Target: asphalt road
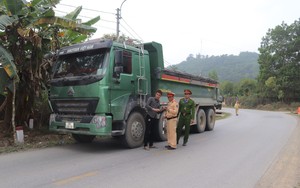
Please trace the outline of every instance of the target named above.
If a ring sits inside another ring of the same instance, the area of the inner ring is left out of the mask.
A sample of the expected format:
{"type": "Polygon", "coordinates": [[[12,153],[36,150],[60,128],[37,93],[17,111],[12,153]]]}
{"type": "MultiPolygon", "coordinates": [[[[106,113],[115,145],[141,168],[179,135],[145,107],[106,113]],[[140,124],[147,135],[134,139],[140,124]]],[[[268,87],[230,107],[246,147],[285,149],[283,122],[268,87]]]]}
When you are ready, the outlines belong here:
{"type": "MultiPolygon", "coordinates": [[[[184,187],[211,188],[253,188],[274,161],[287,142],[298,122],[294,117],[282,112],[271,112],[241,109],[239,116],[232,115],[229,119],[217,120],[214,131],[197,134],[192,134],[186,147],[179,145],[177,150],[170,151],[165,149],[165,142],[155,143],[158,148],[146,151],[141,148],[133,149],[124,149],[115,139],[107,139],[89,144],[76,144],[30,151],[0,155],[0,187],[6,188],[13,187],[37,188],[46,187],[70,187],[75,188],[79,187],[98,188],[120,187],[137,188],[147,187],[151,188],[164,187],[180,188],[184,187]]],[[[234,109],[225,109],[221,110],[234,113],[234,109]]]]}

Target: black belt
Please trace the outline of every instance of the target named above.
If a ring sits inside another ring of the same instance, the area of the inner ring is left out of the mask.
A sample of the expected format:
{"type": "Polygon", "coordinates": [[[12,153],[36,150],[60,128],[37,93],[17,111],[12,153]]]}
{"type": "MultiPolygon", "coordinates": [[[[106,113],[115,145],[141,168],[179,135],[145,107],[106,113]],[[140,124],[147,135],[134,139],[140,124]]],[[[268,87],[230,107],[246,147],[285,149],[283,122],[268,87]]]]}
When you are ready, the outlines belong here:
{"type": "Polygon", "coordinates": [[[167,120],[173,119],[178,117],[176,116],[174,117],[167,118],[167,120]]]}

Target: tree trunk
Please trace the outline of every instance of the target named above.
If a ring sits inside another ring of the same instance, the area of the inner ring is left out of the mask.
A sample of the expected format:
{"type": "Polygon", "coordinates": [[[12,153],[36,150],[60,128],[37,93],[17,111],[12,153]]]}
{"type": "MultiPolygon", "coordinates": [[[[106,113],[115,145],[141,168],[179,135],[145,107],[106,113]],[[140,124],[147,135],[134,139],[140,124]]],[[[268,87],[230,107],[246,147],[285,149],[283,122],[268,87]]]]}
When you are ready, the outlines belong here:
{"type": "Polygon", "coordinates": [[[12,105],[12,122],[13,134],[14,142],[16,145],[17,141],[16,131],[15,120],[15,104],[16,88],[16,81],[14,78],[13,83],[13,90],[12,105]]]}
{"type": "Polygon", "coordinates": [[[12,106],[13,94],[12,92],[8,90],[8,94],[6,98],[7,103],[6,106],[4,121],[4,129],[2,129],[8,132],[11,132],[12,128],[11,126],[12,112],[12,106]]]}
{"type": "Polygon", "coordinates": [[[17,88],[16,97],[16,124],[19,125],[24,125],[29,119],[29,117],[34,115],[32,110],[33,110],[34,101],[35,97],[35,92],[34,87],[35,89],[35,84],[34,80],[30,71],[23,71],[20,75],[19,73],[20,78],[22,78],[18,84],[16,88],[17,88]]]}

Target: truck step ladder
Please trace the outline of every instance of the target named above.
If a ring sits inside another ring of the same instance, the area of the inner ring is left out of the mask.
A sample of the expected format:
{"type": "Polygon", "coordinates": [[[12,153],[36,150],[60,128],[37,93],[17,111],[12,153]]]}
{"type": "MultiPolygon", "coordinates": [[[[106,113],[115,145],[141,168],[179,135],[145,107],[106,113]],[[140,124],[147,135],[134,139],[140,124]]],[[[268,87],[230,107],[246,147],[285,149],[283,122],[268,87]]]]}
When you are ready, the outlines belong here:
{"type": "Polygon", "coordinates": [[[139,97],[139,103],[142,108],[145,108],[146,104],[146,100],[148,93],[148,81],[146,77],[145,76],[145,69],[144,52],[144,48],[142,43],[139,49],[139,75],[137,75],[137,80],[138,84],[137,89],[139,97]]]}

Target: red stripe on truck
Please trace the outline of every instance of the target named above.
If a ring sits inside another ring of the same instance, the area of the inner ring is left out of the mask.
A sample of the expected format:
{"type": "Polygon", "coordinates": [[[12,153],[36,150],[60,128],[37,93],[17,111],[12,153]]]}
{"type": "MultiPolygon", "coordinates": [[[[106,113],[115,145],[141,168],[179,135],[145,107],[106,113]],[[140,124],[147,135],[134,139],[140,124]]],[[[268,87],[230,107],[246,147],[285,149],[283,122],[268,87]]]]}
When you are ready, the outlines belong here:
{"type": "Polygon", "coordinates": [[[162,79],[165,80],[175,81],[178,82],[189,83],[192,81],[189,79],[183,78],[175,76],[168,75],[164,74],[162,74],[162,79]]]}

